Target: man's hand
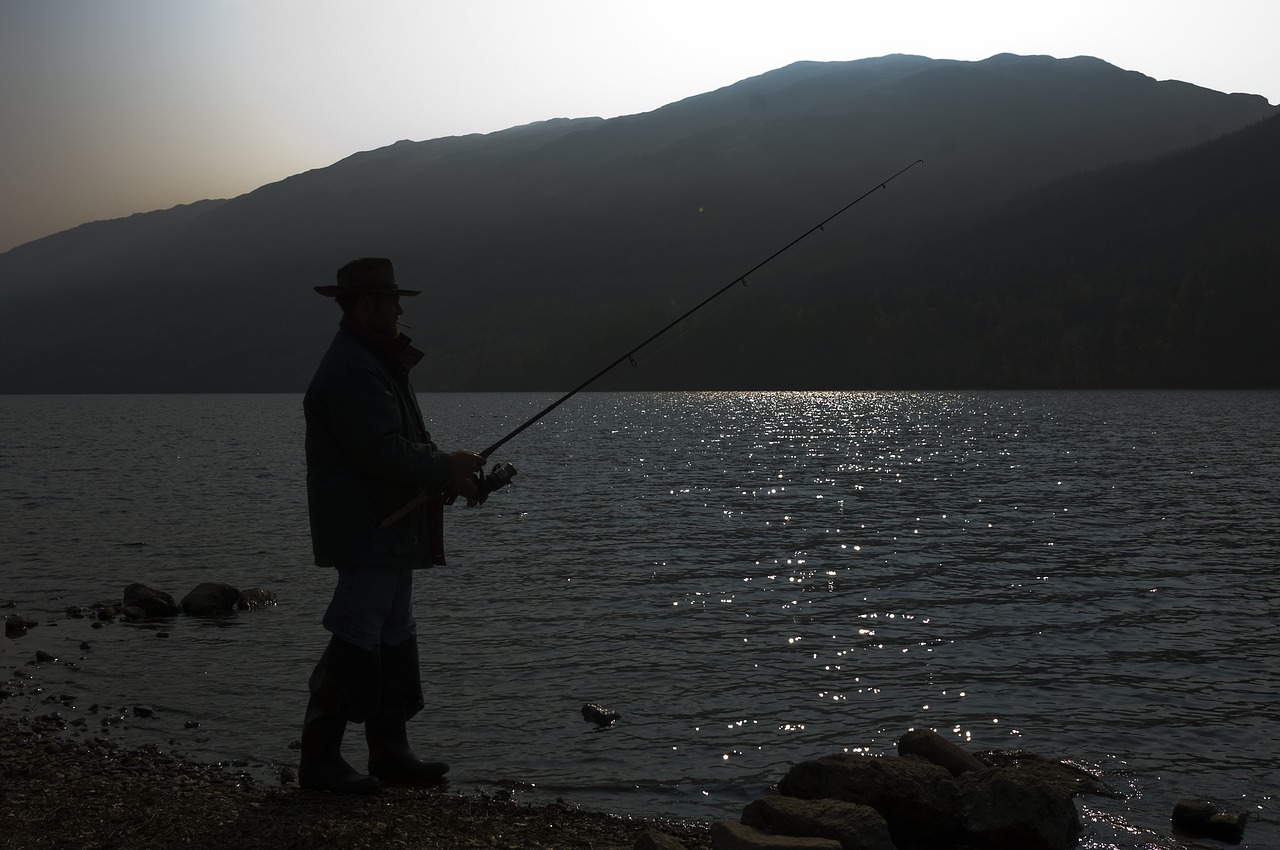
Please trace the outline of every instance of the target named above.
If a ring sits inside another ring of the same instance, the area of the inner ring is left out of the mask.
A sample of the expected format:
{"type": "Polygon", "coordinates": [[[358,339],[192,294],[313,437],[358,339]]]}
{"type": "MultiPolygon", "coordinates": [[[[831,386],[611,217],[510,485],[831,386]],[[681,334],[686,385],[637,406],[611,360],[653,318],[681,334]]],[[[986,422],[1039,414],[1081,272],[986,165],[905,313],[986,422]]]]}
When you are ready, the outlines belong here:
{"type": "Polygon", "coordinates": [[[454,493],[470,498],[475,496],[477,492],[476,485],[473,476],[484,469],[486,458],[475,452],[464,450],[455,450],[449,454],[453,462],[453,470],[451,482],[451,489],[454,493]]]}

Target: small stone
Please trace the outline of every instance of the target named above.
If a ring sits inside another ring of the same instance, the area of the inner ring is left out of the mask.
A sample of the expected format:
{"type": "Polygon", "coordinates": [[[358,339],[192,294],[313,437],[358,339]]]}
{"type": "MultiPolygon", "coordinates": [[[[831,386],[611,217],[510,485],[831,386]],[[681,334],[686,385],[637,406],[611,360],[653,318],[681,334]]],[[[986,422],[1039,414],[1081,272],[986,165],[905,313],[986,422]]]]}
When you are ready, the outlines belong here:
{"type": "Polygon", "coordinates": [[[621,716],[617,713],[612,711],[597,703],[588,703],[582,706],[581,712],[583,719],[594,723],[600,727],[606,727],[611,725],[621,716]]]}
{"type": "Polygon", "coordinates": [[[155,713],[153,709],[142,706],[134,706],[132,710],[133,716],[141,718],[149,718],[153,717],[155,713]]]}

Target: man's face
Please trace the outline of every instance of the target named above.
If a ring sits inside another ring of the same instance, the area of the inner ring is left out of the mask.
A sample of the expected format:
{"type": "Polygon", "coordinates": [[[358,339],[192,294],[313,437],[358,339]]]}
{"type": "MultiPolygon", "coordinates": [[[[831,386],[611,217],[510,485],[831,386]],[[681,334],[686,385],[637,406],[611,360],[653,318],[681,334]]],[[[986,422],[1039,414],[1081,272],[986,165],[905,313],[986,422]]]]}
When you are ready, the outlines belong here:
{"type": "Polygon", "coordinates": [[[363,315],[359,317],[362,323],[376,332],[392,338],[399,337],[400,331],[397,319],[403,313],[399,302],[401,297],[397,294],[367,293],[361,299],[363,315]]]}

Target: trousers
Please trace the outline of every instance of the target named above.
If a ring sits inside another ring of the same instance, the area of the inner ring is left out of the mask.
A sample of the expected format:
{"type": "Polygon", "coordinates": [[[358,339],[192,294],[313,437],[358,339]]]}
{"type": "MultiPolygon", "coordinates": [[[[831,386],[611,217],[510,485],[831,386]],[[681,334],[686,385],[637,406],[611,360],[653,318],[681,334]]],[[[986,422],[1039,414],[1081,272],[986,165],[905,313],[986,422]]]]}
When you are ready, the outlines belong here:
{"type": "Polygon", "coordinates": [[[372,651],[380,646],[398,646],[416,635],[416,624],[412,612],[412,598],[413,570],[388,567],[340,567],[334,593],[322,620],[323,626],[335,637],[361,649],[372,651]]]}

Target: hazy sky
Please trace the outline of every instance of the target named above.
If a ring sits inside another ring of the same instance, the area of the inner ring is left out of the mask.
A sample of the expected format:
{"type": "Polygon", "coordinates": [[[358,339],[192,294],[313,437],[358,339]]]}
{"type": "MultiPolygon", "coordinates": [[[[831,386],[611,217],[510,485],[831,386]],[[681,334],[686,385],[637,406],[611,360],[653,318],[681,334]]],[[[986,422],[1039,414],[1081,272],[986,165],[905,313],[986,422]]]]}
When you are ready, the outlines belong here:
{"type": "Polygon", "coordinates": [[[1280,101],[1280,0],[877,0],[644,0],[350,0],[0,0],[0,250],[79,224],[209,198],[233,197],[270,182],[399,140],[488,132],[552,117],[612,116],[642,112],[801,60],[849,60],[902,52],[944,59],[978,60],[1001,52],[1062,56],[1091,55],[1159,79],[1178,79],[1226,92],[1243,91],[1280,101]]]}

